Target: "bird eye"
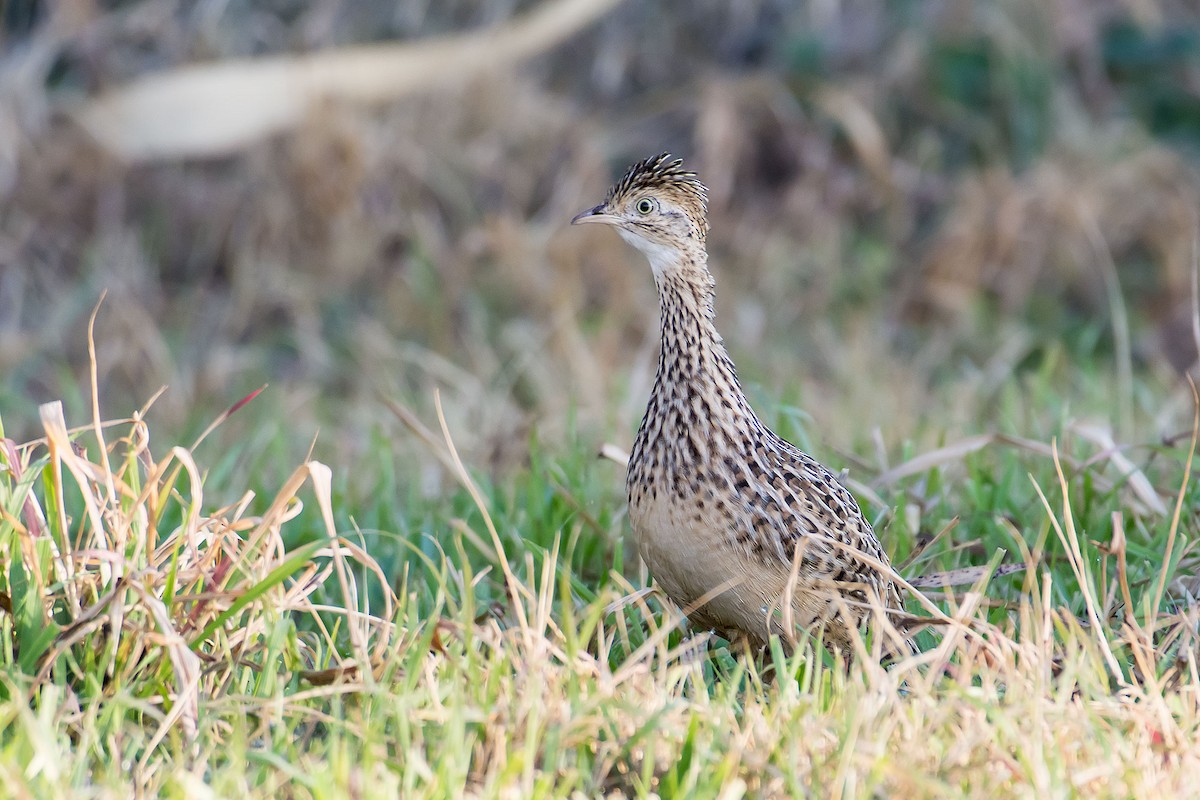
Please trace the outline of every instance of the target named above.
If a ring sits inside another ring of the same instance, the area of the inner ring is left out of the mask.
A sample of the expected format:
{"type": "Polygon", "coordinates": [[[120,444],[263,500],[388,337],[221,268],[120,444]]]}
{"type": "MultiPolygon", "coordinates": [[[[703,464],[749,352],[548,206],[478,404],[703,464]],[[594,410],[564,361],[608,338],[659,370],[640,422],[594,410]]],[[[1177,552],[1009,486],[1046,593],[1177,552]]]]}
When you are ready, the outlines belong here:
{"type": "Polygon", "coordinates": [[[655,208],[655,202],[650,198],[643,198],[637,202],[636,208],[637,212],[642,215],[649,215],[655,208]]]}

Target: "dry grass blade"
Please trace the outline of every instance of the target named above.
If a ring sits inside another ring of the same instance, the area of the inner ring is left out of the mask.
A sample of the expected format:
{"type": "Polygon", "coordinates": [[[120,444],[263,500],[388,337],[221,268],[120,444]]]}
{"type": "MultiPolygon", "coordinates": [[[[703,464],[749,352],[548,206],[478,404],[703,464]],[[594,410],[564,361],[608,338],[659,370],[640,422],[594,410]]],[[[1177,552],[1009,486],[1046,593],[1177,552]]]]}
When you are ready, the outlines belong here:
{"type": "Polygon", "coordinates": [[[1155,622],[1167,585],[1167,575],[1172,566],[1172,559],[1181,521],[1182,512],[1189,485],[1198,440],[1200,440],[1200,397],[1195,383],[1189,375],[1188,381],[1193,401],[1193,424],[1188,454],[1185,463],[1184,473],[1177,496],[1169,529],[1168,536],[1162,559],[1162,564],[1155,592],[1154,601],[1149,610],[1150,617],[1146,624],[1147,629],[1154,630],[1155,622]]]}
{"type": "Polygon", "coordinates": [[[908,579],[911,585],[918,588],[945,588],[972,584],[989,574],[994,578],[1013,574],[1026,570],[1027,564],[1001,564],[993,570],[989,565],[962,568],[948,571],[928,574],[908,579]]]}
{"type": "Polygon", "coordinates": [[[887,486],[909,476],[923,473],[947,463],[960,461],[966,456],[1003,439],[995,434],[985,434],[968,438],[947,446],[921,454],[878,475],[871,483],[876,486],[887,486]]]}
{"type": "Polygon", "coordinates": [[[213,421],[197,438],[191,446],[192,450],[196,449],[211,433],[224,423],[235,413],[259,396],[268,386],[268,384],[262,384],[259,388],[232,404],[213,421]]]}
{"type": "Polygon", "coordinates": [[[1108,459],[1116,468],[1136,497],[1153,514],[1164,517],[1167,513],[1167,509],[1157,491],[1146,476],[1121,450],[1114,440],[1110,430],[1100,425],[1077,423],[1071,425],[1071,430],[1096,445],[1102,448],[1101,456],[1108,459]]]}
{"type": "Polygon", "coordinates": [[[493,521],[484,498],[467,471],[460,458],[449,431],[441,404],[440,391],[435,396],[435,406],[446,446],[457,476],[460,482],[467,490],[483,518],[495,549],[497,559],[504,575],[506,588],[509,594],[521,631],[528,637],[530,629],[523,598],[531,596],[529,589],[520,582],[512,571],[505,548],[493,521]]]}
{"type": "Polygon", "coordinates": [[[1054,461],[1060,490],[1062,494],[1062,522],[1056,517],[1040,485],[1030,476],[1031,481],[1046,512],[1053,528],[1068,556],[1069,562],[1083,597],[1088,617],[1108,667],[1113,677],[1124,686],[1127,682],[1105,634],[1093,589],[1089,579],[1088,565],[1084,557],[1070,504],[1070,488],[1057,453],[1057,442],[1052,444],[1054,451],[1054,461]]]}
{"type": "Polygon", "coordinates": [[[404,425],[422,441],[429,451],[433,453],[448,471],[457,472],[454,461],[442,440],[429,430],[414,412],[387,397],[383,397],[382,401],[404,425]]]}
{"type": "MultiPolygon", "coordinates": [[[[741,582],[741,578],[731,578],[711,590],[700,597],[686,609],[678,610],[668,604],[670,621],[654,630],[646,639],[624,662],[612,677],[613,685],[621,685],[647,668],[650,656],[664,644],[672,631],[683,626],[687,614],[695,611],[736,586],[741,582]]],[[[665,654],[663,660],[667,663],[670,659],[670,654],[665,654]]],[[[706,640],[708,634],[700,634],[706,640]]],[[[647,617],[651,616],[646,612],[647,617]]]]}
{"type": "Polygon", "coordinates": [[[1113,532],[1108,551],[1117,556],[1118,579],[1122,600],[1127,610],[1132,610],[1134,606],[1128,578],[1128,560],[1123,515],[1118,511],[1113,511],[1111,517],[1113,532]]]}
{"type": "Polygon", "coordinates": [[[1118,416],[1121,431],[1128,431],[1131,427],[1133,403],[1133,375],[1130,325],[1117,267],[1108,244],[1094,214],[1085,202],[1078,202],[1076,212],[1080,218],[1084,233],[1093,250],[1108,300],[1116,360],[1118,388],[1117,395],[1118,416]]]}
{"type": "Polygon", "coordinates": [[[605,614],[613,614],[619,612],[625,608],[642,601],[647,597],[658,594],[657,588],[653,586],[648,586],[622,596],[606,605],[604,609],[605,614]]]}
{"type": "MultiPolygon", "coordinates": [[[[5,514],[8,522],[24,535],[36,538],[46,534],[46,520],[41,507],[32,494],[26,492],[21,508],[21,515],[24,522],[8,515],[8,510],[0,506],[0,513],[5,514]]],[[[22,458],[14,441],[7,438],[0,438],[0,464],[12,477],[17,486],[21,486],[29,466],[26,458],[22,458]]]]}
{"type": "Polygon", "coordinates": [[[95,324],[97,315],[107,293],[106,289],[101,294],[89,317],[87,334],[89,361],[89,373],[92,401],[93,431],[97,441],[101,466],[109,498],[115,498],[116,492],[112,477],[112,470],[104,435],[104,430],[100,412],[98,371],[95,344],[95,324]]]}
{"type": "MultiPolygon", "coordinates": [[[[55,476],[56,489],[62,490],[61,466],[65,466],[80,486],[89,486],[106,479],[107,473],[77,454],[71,442],[61,402],[55,401],[39,407],[39,414],[45,431],[55,476]]],[[[84,492],[83,497],[89,521],[92,527],[92,535],[103,537],[110,535],[103,523],[99,499],[89,492],[84,492]]],[[[60,520],[64,534],[68,530],[65,508],[60,508],[60,520]]],[[[76,543],[82,540],[85,532],[81,531],[76,543]]]]}
{"type": "MultiPolygon", "coordinates": [[[[897,573],[892,567],[844,542],[827,537],[820,537],[822,542],[844,552],[864,565],[893,581],[915,599],[932,616],[926,620],[921,620],[922,624],[946,625],[963,630],[968,635],[979,636],[976,632],[970,629],[973,620],[961,614],[948,615],[932,602],[927,596],[911,583],[897,573]]],[[[877,600],[866,605],[880,617],[886,619],[890,617],[909,618],[913,615],[898,614],[883,607],[882,603],[877,600]]],[[[839,598],[851,605],[863,605],[844,600],[839,592],[839,598]]]]}
{"type": "Polygon", "coordinates": [[[875,507],[882,510],[890,510],[890,504],[884,500],[876,490],[869,485],[851,477],[844,471],[837,476],[838,481],[857,495],[875,507]]]}
{"type": "MultiPolygon", "coordinates": [[[[1012,447],[1051,459],[1060,465],[1065,464],[1073,470],[1081,469],[1081,463],[1058,452],[1055,446],[1029,439],[1003,434],[992,433],[969,437],[949,445],[923,453],[878,475],[871,483],[875,487],[891,485],[902,479],[927,472],[941,466],[962,461],[966,456],[993,445],[1012,447]]],[[[1128,478],[1136,497],[1152,510],[1162,505],[1157,499],[1157,492],[1140,471],[1127,458],[1117,458],[1115,444],[1112,449],[1106,449],[1105,453],[1122,471],[1122,477],[1128,478]]],[[[1091,477],[1095,485],[1103,491],[1111,491],[1116,484],[1093,472],[1091,477]]]]}
{"type": "Polygon", "coordinates": [[[902,570],[919,561],[923,555],[931,551],[933,547],[959,525],[960,521],[959,517],[954,517],[938,531],[938,533],[928,539],[928,541],[920,542],[905,561],[896,565],[897,570],[902,570]]]}
{"type": "Polygon", "coordinates": [[[1191,268],[1189,272],[1191,311],[1190,316],[1191,330],[1193,343],[1196,352],[1200,354],[1200,234],[1193,233],[1191,244],[1191,268]]]}
{"type": "Polygon", "coordinates": [[[612,443],[604,443],[601,447],[597,457],[609,460],[623,467],[628,466],[629,453],[625,450],[612,443]]]}
{"type": "MultiPolygon", "coordinates": [[[[332,492],[332,472],[327,466],[315,461],[310,461],[306,465],[312,483],[328,538],[338,581],[346,610],[358,612],[359,608],[357,588],[347,568],[345,555],[340,543],[333,517],[332,492]]],[[[369,630],[364,622],[352,615],[348,620],[348,629],[356,659],[363,665],[371,663],[367,643],[369,630]]],[[[364,670],[364,674],[370,675],[370,670],[364,670]]]]}
{"type": "Polygon", "coordinates": [[[128,583],[156,623],[169,654],[177,690],[172,700],[173,706],[151,739],[142,758],[141,764],[144,769],[152,756],[157,745],[177,722],[181,722],[188,740],[195,741],[199,711],[200,659],[188,646],[186,641],[178,632],[165,604],[140,581],[135,580],[128,583]]]}

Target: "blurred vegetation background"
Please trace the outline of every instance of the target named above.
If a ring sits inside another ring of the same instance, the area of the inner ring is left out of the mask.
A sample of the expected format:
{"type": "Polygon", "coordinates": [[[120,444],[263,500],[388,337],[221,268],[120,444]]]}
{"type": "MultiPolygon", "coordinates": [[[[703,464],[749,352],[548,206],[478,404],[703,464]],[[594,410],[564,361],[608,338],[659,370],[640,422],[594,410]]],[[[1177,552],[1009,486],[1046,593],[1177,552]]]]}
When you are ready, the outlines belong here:
{"type": "Polygon", "coordinates": [[[1007,377],[1058,363],[1065,389],[1079,372],[1112,382],[1112,422],[1121,434],[1154,438],[1190,421],[1190,397],[1180,376],[1196,359],[1190,304],[1200,192],[1200,12],[1182,0],[1042,0],[863,2],[769,0],[622,2],[562,43],[519,62],[379,105],[333,100],[310,110],[300,126],[223,157],[125,163],[88,136],[70,111],[82,99],[182,65],[432,37],[495,26],[555,0],[215,1],[8,0],[0,5],[0,398],[8,437],[37,436],[36,404],[62,397],[77,424],[87,411],[87,318],[105,290],[96,329],[103,414],[124,417],[167,384],[150,413],[159,436],[187,435],[264,382],[271,387],[214,439],[261,441],[265,471],[287,474],[316,435],[318,457],[345,466],[386,441],[403,475],[435,492],[442,481],[436,459],[408,435],[382,399],[390,398],[428,420],[436,386],[469,463],[501,473],[526,462],[529,440],[630,443],[653,376],[657,305],[647,265],[609,232],[569,228],[571,215],[599,201],[612,179],[631,161],[666,149],[685,158],[711,186],[712,262],[718,281],[718,322],[759,406],[803,434],[813,417],[826,444],[852,452],[938,441],[987,426],[1028,435],[1023,418],[988,418],[1007,377]]]}

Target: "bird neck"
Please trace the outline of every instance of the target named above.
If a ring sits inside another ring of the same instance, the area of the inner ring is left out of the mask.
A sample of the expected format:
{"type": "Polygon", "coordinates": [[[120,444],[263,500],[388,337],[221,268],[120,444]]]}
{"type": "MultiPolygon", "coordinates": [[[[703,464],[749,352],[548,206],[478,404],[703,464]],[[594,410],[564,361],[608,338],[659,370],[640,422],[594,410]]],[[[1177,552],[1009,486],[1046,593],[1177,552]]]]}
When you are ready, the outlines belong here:
{"type": "Polygon", "coordinates": [[[661,347],[653,396],[659,399],[671,398],[686,401],[692,396],[700,395],[717,403],[717,407],[754,417],[737,378],[735,367],[715,326],[714,298],[715,284],[703,258],[681,258],[675,268],[656,271],[655,275],[660,301],[660,327],[661,347]]]}
{"type": "Polygon", "coordinates": [[[647,485],[653,501],[655,482],[668,476],[689,474],[722,454],[745,449],[762,436],[764,429],[743,394],[733,363],[714,324],[714,282],[703,257],[655,268],[655,281],[659,292],[661,348],[653,389],[631,453],[627,478],[631,501],[644,500],[647,485]]]}

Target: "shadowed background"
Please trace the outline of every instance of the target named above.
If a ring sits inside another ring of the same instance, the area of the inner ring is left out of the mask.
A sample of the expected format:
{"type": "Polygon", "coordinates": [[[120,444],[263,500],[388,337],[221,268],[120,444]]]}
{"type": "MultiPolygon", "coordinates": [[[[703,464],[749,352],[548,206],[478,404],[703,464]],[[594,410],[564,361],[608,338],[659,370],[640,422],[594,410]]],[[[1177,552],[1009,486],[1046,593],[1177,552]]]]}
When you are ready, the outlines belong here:
{"type": "Polygon", "coordinates": [[[400,458],[420,458],[431,491],[440,483],[433,457],[407,435],[381,398],[390,398],[429,419],[433,389],[440,386],[452,430],[471,463],[501,472],[524,463],[529,439],[629,443],[653,376],[657,304],[647,265],[608,231],[570,229],[570,216],[597,201],[628,162],[666,149],[684,158],[712,188],[710,253],[718,283],[718,321],[757,406],[835,448],[860,453],[989,429],[1023,433],[1023,419],[988,419],[988,408],[1008,376],[1058,360],[1064,382],[1082,368],[1112,385],[1111,423],[1123,434],[1151,439],[1187,423],[1191,404],[1179,374],[1195,361],[1188,297],[1200,195],[1200,19],[1186,2],[708,2],[618,3],[562,42],[466,76],[449,75],[393,101],[364,103],[338,96],[309,108],[297,126],[218,157],[122,161],[79,125],[82,101],[188,64],[284,54],[305,55],[368,42],[416,42],[500,25],[553,3],[471,0],[376,2],[9,2],[0,22],[0,394],[8,437],[37,436],[36,404],[63,397],[76,424],[87,410],[87,319],[102,291],[108,292],[96,324],[101,402],[105,416],[125,416],[167,384],[150,413],[160,436],[198,432],[218,412],[265,382],[272,386],[216,437],[256,438],[301,456],[319,430],[318,456],[345,466],[386,436],[400,458]]]}

